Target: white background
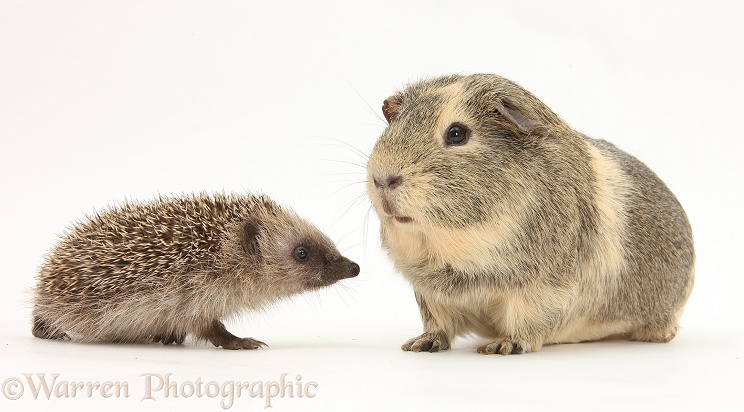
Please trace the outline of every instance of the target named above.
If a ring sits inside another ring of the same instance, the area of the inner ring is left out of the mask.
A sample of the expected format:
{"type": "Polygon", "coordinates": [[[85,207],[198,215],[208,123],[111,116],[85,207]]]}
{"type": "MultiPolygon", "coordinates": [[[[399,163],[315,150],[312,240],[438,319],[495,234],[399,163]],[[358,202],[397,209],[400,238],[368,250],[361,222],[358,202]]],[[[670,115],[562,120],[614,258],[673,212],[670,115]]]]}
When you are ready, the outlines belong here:
{"type": "MultiPolygon", "coordinates": [[[[283,373],[317,383],[316,397],[273,399],[274,410],[740,410],[744,406],[742,354],[742,150],[744,8],[741,2],[601,2],[391,1],[356,4],[352,2],[14,1],[0,2],[0,180],[2,232],[0,236],[0,380],[9,387],[25,373],[59,373],[61,382],[128,382],[130,398],[108,399],[82,394],[66,399],[34,400],[28,384],[20,401],[7,400],[10,389],[0,395],[0,410],[59,410],[141,409],[220,410],[220,398],[166,398],[162,392],[143,402],[145,374],[171,374],[177,383],[278,380],[283,373]],[[610,342],[549,346],[537,353],[506,357],[475,354],[480,338],[458,339],[450,351],[434,354],[403,353],[398,346],[422,330],[412,292],[379,250],[378,222],[364,194],[364,158],[385,126],[379,109],[384,98],[409,81],[442,74],[492,72],[511,78],[533,92],[579,131],[612,141],[645,162],[669,184],[688,212],[694,230],[698,257],[696,285],[676,339],[668,344],[610,342]],[[160,194],[223,190],[228,192],[263,191],[324,229],[363,270],[358,278],[280,303],[262,313],[249,313],[229,325],[233,332],[268,342],[269,350],[233,352],[189,342],[183,346],[90,344],[44,341],[31,337],[29,293],[43,255],[72,221],[124,198],[149,199],[160,194]]],[[[229,410],[263,410],[265,400],[243,396],[229,410]]]]}

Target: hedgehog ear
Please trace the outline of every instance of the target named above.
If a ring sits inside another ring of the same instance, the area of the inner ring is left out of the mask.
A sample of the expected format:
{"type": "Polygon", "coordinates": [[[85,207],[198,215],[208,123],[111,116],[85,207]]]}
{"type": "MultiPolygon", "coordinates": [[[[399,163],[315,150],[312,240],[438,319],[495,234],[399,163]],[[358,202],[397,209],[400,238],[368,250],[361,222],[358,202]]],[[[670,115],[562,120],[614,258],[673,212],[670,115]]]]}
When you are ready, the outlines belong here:
{"type": "Polygon", "coordinates": [[[510,107],[500,101],[496,101],[494,104],[494,111],[510,123],[516,127],[516,131],[529,137],[545,138],[549,133],[549,129],[543,124],[535,120],[524,115],[519,111],[510,107]]]}
{"type": "Polygon", "coordinates": [[[261,256],[260,244],[258,238],[261,231],[261,227],[258,221],[253,219],[250,219],[244,223],[241,235],[241,241],[243,249],[247,255],[254,256],[261,256]]]}
{"type": "Polygon", "coordinates": [[[403,100],[403,96],[401,93],[397,93],[384,100],[382,108],[382,111],[389,124],[396,119],[400,112],[401,107],[403,100]]]}

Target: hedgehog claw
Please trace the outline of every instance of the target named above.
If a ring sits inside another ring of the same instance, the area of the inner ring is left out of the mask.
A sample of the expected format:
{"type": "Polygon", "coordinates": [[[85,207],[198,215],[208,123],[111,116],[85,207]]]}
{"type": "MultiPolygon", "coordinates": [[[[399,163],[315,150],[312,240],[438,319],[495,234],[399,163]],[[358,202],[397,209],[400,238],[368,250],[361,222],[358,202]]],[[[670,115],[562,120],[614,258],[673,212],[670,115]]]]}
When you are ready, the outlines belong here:
{"type": "Polygon", "coordinates": [[[252,338],[237,338],[229,340],[221,345],[225,349],[235,350],[240,349],[251,349],[268,348],[267,344],[261,341],[256,340],[252,338]]]}
{"type": "Polygon", "coordinates": [[[222,322],[218,320],[213,320],[204,330],[199,336],[209,341],[215,346],[233,350],[242,349],[250,349],[267,348],[268,346],[263,342],[250,338],[240,338],[227,331],[222,322]]]}

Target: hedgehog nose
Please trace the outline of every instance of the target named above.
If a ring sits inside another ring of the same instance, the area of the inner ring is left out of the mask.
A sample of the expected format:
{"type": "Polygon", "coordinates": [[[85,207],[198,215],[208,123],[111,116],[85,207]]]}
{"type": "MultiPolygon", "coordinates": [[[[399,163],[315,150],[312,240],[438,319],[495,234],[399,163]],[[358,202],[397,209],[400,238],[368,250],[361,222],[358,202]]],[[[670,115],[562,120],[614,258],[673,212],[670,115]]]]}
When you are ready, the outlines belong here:
{"type": "Polygon", "coordinates": [[[350,265],[350,271],[351,277],[354,277],[358,275],[360,271],[360,268],[358,264],[354,262],[351,262],[350,265]]]}

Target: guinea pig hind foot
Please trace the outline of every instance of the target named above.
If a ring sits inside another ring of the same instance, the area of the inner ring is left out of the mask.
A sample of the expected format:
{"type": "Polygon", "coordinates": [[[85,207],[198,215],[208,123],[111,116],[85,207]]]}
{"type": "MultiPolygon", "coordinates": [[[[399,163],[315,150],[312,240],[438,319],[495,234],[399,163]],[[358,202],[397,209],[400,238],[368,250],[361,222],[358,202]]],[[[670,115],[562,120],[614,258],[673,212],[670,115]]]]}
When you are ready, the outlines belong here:
{"type": "Polygon", "coordinates": [[[235,350],[240,349],[249,349],[268,348],[268,345],[263,342],[250,338],[240,338],[227,331],[223,323],[218,320],[213,320],[200,331],[197,335],[197,337],[210,341],[214,346],[221,347],[225,349],[235,350]]]}
{"type": "Polygon", "coordinates": [[[667,343],[674,339],[676,335],[678,327],[675,320],[673,324],[663,328],[653,328],[647,327],[638,329],[630,333],[629,339],[633,341],[667,343]]]}

